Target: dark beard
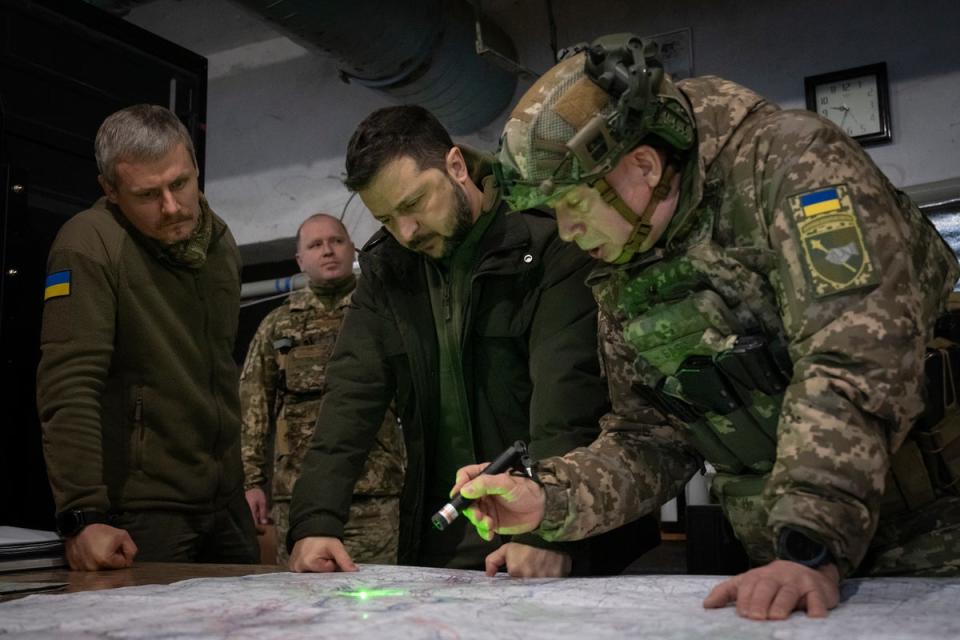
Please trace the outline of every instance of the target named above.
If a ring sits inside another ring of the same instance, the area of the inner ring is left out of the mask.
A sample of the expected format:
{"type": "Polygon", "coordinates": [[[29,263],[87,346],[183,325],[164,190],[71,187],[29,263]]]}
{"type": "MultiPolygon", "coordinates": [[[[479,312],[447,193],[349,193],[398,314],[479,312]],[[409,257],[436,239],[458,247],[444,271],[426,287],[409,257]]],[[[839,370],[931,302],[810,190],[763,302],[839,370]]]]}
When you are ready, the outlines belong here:
{"type": "Polygon", "coordinates": [[[472,213],[466,195],[463,190],[453,179],[447,176],[455,195],[454,226],[449,237],[445,238],[442,252],[441,259],[449,258],[468,236],[474,223],[472,213]]]}

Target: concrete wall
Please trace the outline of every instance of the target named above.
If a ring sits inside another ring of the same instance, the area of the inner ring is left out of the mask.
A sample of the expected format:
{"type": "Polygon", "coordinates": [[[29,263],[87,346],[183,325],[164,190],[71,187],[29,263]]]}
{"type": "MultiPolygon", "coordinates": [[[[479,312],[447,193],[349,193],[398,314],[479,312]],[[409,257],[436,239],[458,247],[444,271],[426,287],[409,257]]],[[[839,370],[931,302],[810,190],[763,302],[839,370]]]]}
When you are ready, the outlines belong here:
{"type": "MultiPolygon", "coordinates": [[[[755,0],[679,0],[658,8],[653,2],[553,0],[560,47],[617,30],[653,34],[689,27],[692,32],[695,75],[719,74],[749,86],[786,107],[803,108],[803,76],[883,61],[888,64],[894,142],[868,150],[896,185],[907,186],[960,176],[960,57],[956,52],[960,5],[956,0],[833,0],[795,0],[791,2],[759,2],[755,0]]],[[[209,58],[210,68],[208,111],[207,195],[242,244],[292,236],[301,219],[321,209],[340,215],[350,196],[340,183],[345,145],[356,124],[369,112],[392,102],[371,90],[340,82],[334,61],[311,53],[284,38],[244,8],[223,0],[157,0],[132,10],[128,20],[209,58]]],[[[541,72],[552,64],[545,2],[538,0],[487,0],[481,6],[516,42],[521,62],[541,72]]],[[[345,222],[359,244],[378,227],[356,198],[346,208],[345,222]]],[[[494,149],[503,117],[462,142],[494,149]]],[[[530,85],[521,81],[520,92],[530,85]]]]}

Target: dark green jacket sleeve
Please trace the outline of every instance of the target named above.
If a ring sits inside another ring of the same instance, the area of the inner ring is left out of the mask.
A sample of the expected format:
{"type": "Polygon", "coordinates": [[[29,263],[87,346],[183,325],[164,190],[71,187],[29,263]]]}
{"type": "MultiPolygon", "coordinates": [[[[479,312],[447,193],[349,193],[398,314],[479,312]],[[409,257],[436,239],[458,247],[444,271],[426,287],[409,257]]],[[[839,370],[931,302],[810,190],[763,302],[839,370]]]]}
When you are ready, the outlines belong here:
{"type": "Polygon", "coordinates": [[[42,428],[44,453],[57,510],[83,508],[107,511],[110,506],[102,470],[101,396],[104,389],[113,352],[116,303],[116,285],[106,264],[106,257],[94,247],[84,247],[62,240],[63,233],[52,249],[48,261],[48,274],[67,269],[70,274],[70,294],[45,301],[41,337],[41,356],[37,376],[37,402],[42,428]]]}

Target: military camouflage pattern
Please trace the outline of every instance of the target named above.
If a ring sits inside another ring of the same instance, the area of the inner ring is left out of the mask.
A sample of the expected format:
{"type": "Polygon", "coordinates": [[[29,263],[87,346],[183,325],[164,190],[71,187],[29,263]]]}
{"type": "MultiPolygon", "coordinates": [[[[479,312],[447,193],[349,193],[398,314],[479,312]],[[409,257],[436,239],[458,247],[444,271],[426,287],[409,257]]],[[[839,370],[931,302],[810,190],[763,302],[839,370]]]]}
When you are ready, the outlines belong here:
{"type": "MultiPolygon", "coordinates": [[[[601,308],[602,348],[614,409],[604,420],[602,436],[588,448],[541,463],[540,476],[547,488],[547,511],[538,533],[548,539],[577,539],[604,531],[655,509],[675,494],[702,461],[693,433],[647,385],[661,379],[681,354],[669,353],[653,364],[634,346],[646,342],[648,349],[679,343],[708,352],[738,335],[759,334],[786,344],[793,372],[783,396],[776,433],[776,458],[769,476],[749,487],[733,483],[722,489],[735,530],[757,563],[771,559],[774,535],[784,525],[808,531],[825,541],[845,576],[861,565],[877,527],[891,454],[900,447],[922,410],[923,354],[936,318],[960,272],[954,255],[916,207],[891,185],[860,147],[832,124],[807,111],[782,111],[747,89],[716,77],[685,80],[676,85],[688,100],[697,125],[698,150],[684,166],[678,209],[658,247],[622,266],[602,268],[592,280],[601,308]],[[689,295],[697,290],[716,293],[729,313],[704,323],[685,317],[688,335],[665,321],[628,331],[643,313],[660,305],[687,305],[686,314],[712,315],[689,295]],[[836,270],[813,273],[823,259],[811,257],[812,240],[841,250],[830,255],[836,270]],[[873,272],[862,278],[839,279],[846,263],[863,274],[868,255],[873,272]],[[826,208],[808,204],[834,192],[840,196],[826,208]],[[802,228],[809,220],[828,221],[813,232],[802,228]],[[832,292],[819,286],[833,278],[832,292]]],[[[862,572],[924,573],[935,563],[956,565],[960,543],[952,510],[924,520],[939,531],[927,537],[952,546],[926,547],[904,539],[920,532],[923,512],[916,510],[899,516],[900,525],[881,523],[886,551],[869,559],[862,572]]]]}
{"type": "MultiPolygon", "coordinates": [[[[558,198],[578,183],[591,184],[615,166],[622,154],[631,150],[644,138],[652,134],[678,149],[689,149],[693,142],[691,120],[671,82],[660,82],[662,69],[647,68],[644,60],[634,70],[643,80],[633,89],[631,105],[618,102],[591,80],[585,69],[586,53],[581,52],[564,60],[542,75],[523,97],[510,114],[501,139],[499,161],[505,191],[504,198],[514,211],[542,206],[551,199],[558,198]],[[628,122],[635,126],[626,128],[628,122]]],[[[606,45],[615,49],[623,43],[608,41],[606,45]]]]}
{"type": "MultiPolygon", "coordinates": [[[[285,558],[289,502],[313,433],[325,387],[325,369],[332,352],[352,292],[336,301],[325,301],[308,288],[292,293],[286,304],[274,310],[264,319],[251,343],[240,381],[242,416],[241,448],[246,489],[265,485],[267,441],[273,436],[272,515],[277,529],[278,557],[285,558]]],[[[356,562],[396,562],[395,552],[399,533],[398,511],[405,470],[405,452],[402,434],[393,411],[389,409],[354,491],[354,500],[343,542],[356,562]]]]}
{"type": "Polygon", "coordinates": [[[956,553],[960,545],[960,498],[945,496],[909,513],[890,519],[882,518],[864,564],[870,568],[870,576],[914,574],[931,576],[954,577],[960,574],[960,554],[956,553]]]}

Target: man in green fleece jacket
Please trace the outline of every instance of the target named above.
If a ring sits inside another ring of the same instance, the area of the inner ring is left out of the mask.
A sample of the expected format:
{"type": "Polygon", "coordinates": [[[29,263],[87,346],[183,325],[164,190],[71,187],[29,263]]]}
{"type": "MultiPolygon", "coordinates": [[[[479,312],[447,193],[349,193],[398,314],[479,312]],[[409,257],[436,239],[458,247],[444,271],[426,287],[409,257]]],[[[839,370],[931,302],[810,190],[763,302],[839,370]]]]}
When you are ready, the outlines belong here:
{"type": "Polygon", "coordinates": [[[190,135],[174,114],[159,106],[137,105],[114,113],[103,122],[96,138],[96,156],[105,197],[69,220],[60,231],[49,254],[37,385],[44,451],[56,505],[58,530],[65,537],[67,559],[73,570],[92,570],[129,567],[135,557],[147,561],[253,563],[259,556],[253,522],[243,494],[237,369],[231,354],[237,330],[240,272],[239,250],[224,222],[212,212],[199,190],[197,165],[190,135]]]}

